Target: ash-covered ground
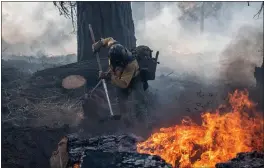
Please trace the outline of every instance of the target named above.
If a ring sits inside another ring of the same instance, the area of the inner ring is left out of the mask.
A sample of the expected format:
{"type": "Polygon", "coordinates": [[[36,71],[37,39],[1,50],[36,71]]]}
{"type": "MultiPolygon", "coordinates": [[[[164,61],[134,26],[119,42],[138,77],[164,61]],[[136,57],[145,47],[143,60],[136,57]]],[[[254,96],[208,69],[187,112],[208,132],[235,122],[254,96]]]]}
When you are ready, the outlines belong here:
{"type": "Polygon", "coordinates": [[[60,138],[69,132],[69,126],[63,124],[75,124],[73,120],[70,119],[72,114],[75,113],[74,108],[70,108],[65,100],[62,105],[58,106],[52,102],[52,96],[59,96],[55,91],[45,92],[40,88],[36,89],[30,87],[28,82],[33,73],[43,69],[61,65],[63,64],[70,63],[75,59],[74,56],[68,56],[53,58],[49,58],[45,57],[39,58],[23,56],[9,56],[8,59],[2,59],[2,84],[1,88],[2,92],[2,104],[1,109],[2,117],[1,121],[2,127],[2,166],[5,167],[49,167],[49,159],[52,151],[56,146],[60,138]],[[41,97],[33,96],[25,97],[23,93],[31,94],[25,89],[29,86],[30,88],[30,92],[44,94],[47,98],[42,99],[41,97]],[[60,123],[60,119],[64,112],[70,121],[66,122],[60,123]],[[67,104],[63,106],[64,103],[67,104]]]}
{"type": "MultiPolygon", "coordinates": [[[[62,63],[54,61],[54,58],[46,58],[48,67],[42,68],[39,60],[31,62],[25,56],[24,59],[2,60],[2,146],[2,166],[7,167],[33,167],[43,168],[49,167],[49,159],[57,144],[64,135],[71,133],[78,133],[87,137],[92,137],[96,135],[131,133],[146,138],[153,132],[161,127],[171,126],[179,123],[185,115],[190,117],[199,124],[201,112],[215,108],[226,101],[227,93],[237,89],[248,88],[251,97],[257,103],[260,99],[260,95],[258,90],[254,87],[247,87],[246,85],[228,84],[211,85],[203,83],[190,76],[183,79],[174,76],[171,69],[161,68],[156,80],[150,83],[150,88],[148,92],[149,108],[147,113],[149,124],[138,122],[133,127],[129,128],[124,127],[123,123],[118,121],[111,121],[104,123],[100,123],[93,119],[89,118],[93,110],[84,112],[82,108],[81,102],[84,92],[79,90],[77,91],[66,91],[59,86],[55,79],[45,78],[45,76],[34,78],[35,72],[39,71],[46,68],[51,68],[65,64],[71,63],[71,61],[62,63]]],[[[104,109],[103,113],[108,116],[108,111],[104,109]]],[[[89,107],[94,107],[94,104],[89,107]]]]}
{"type": "MultiPolygon", "coordinates": [[[[150,87],[146,94],[148,102],[148,110],[144,112],[147,122],[140,121],[130,118],[136,123],[131,127],[127,128],[122,121],[110,121],[103,123],[98,122],[99,119],[96,111],[99,111],[104,117],[109,115],[107,104],[101,89],[96,90],[89,101],[87,110],[83,112],[82,103],[85,89],[68,90],[62,89],[61,82],[63,75],[76,71],[80,66],[84,67],[84,75],[88,76],[89,88],[94,87],[97,79],[96,75],[98,71],[95,60],[83,64],[88,66],[83,66],[82,63],[74,64],[76,60],[76,56],[72,55],[57,57],[49,57],[3,56],[2,63],[2,87],[1,85],[2,95],[2,150],[5,155],[2,155],[2,166],[11,168],[18,167],[33,167],[43,168],[49,167],[49,159],[52,153],[56,148],[58,143],[63,136],[71,133],[75,133],[89,138],[100,135],[116,135],[126,133],[132,133],[147,139],[151,133],[155,132],[160,128],[180,124],[181,120],[186,116],[191,118],[199,125],[201,121],[201,113],[207,111],[213,110],[221,104],[225,104],[228,92],[232,92],[237,89],[248,89],[250,98],[258,104],[257,109],[263,112],[263,83],[261,83],[263,75],[263,67],[255,69],[256,62],[263,60],[263,53],[260,36],[252,31],[252,35],[256,42],[252,44],[243,34],[229,44],[222,53],[222,58],[221,70],[218,74],[218,78],[205,78],[206,73],[203,70],[207,71],[216,66],[215,62],[202,63],[197,68],[196,64],[192,64],[197,71],[191,69],[189,64],[176,62],[177,67],[173,69],[160,59],[161,64],[158,70],[156,80],[149,82],[150,87]],[[95,105],[100,103],[100,107],[95,105]],[[189,65],[185,67],[182,65],[189,65]]],[[[113,88],[109,85],[110,94],[114,110],[117,108],[114,95],[111,95],[113,88]]],[[[183,56],[191,58],[197,59],[197,54],[191,53],[183,56]]],[[[198,53],[200,58],[206,57],[215,53],[198,53]]],[[[166,53],[161,53],[164,57],[166,61],[166,53]]],[[[123,155],[113,159],[121,159],[123,155]]],[[[88,163],[95,161],[92,158],[88,163]]],[[[103,157],[99,152],[98,156],[103,157]]],[[[123,157],[130,157],[130,154],[123,157]]]]}

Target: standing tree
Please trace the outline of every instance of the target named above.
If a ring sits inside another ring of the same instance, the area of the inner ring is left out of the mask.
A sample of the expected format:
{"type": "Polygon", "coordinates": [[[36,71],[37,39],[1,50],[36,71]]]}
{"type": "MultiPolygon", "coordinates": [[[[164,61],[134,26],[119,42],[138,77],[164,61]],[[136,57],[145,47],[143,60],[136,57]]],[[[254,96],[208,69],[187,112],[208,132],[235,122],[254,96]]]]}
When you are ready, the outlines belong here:
{"type": "MultiPolygon", "coordinates": [[[[92,26],[94,31],[95,37],[98,41],[102,37],[107,37],[111,36],[128,48],[132,48],[136,46],[136,41],[135,34],[134,25],[132,17],[131,2],[120,2],[112,1],[107,2],[93,1],[89,2],[89,1],[82,2],[81,0],[77,2],[54,2],[54,4],[59,10],[61,14],[67,17],[71,17],[74,23],[74,10],[77,9],[76,15],[77,17],[77,43],[78,49],[77,53],[78,57],[78,61],[81,61],[93,59],[93,54],[91,49],[92,43],[88,26],[90,23],[92,26]]],[[[106,57],[107,53],[104,49],[100,54],[102,57],[106,57]]]]}
{"type": "MultiPolygon", "coordinates": [[[[98,64],[96,63],[96,59],[92,51],[92,40],[90,36],[89,26],[87,25],[91,24],[93,28],[95,37],[98,41],[102,37],[113,37],[129,49],[136,47],[136,42],[134,29],[134,25],[132,17],[131,2],[117,2],[113,1],[109,2],[91,1],[81,2],[83,1],[73,2],[62,2],[54,2],[54,4],[58,9],[61,15],[71,19],[73,23],[73,29],[77,28],[77,54],[78,62],[58,67],[47,69],[40,71],[34,75],[34,79],[37,79],[38,76],[45,77],[45,80],[49,81],[50,78],[54,79],[55,77],[57,80],[57,84],[60,85],[62,80],[66,77],[70,75],[80,75],[87,79],[86,84],[87,87],[90,88],[94,87],[98,81],[98,64]]],[[[104,70],[108,67],[107,53],[107,49],[102,49],[100,52],[101,64],[104,70]]]]}

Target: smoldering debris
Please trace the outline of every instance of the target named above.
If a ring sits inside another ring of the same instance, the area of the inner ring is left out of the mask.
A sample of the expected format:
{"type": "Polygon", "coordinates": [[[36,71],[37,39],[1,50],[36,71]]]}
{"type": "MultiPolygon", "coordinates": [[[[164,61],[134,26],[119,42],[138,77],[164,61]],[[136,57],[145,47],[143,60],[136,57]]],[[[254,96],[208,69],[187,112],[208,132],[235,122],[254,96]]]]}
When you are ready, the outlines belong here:
{"type": "Polygon", "coordinates": [[[52,156],[50,160],[51,168],[57,167],[58,162],[56,161],[58,152],[63,154],[62,158],[64,158],[67,154],[69,159],[64,161],[71,166],[78,165],[85,168],[91,166],[99,168],[107,168],[111,167],[120,168],[128,167],[135,168],[147,167],[152,168],[156,167],[167,168],[173,167],[158,156],[153,156],[146,154],[140,154],[136,152],[136,143],[143,139],[132,134],[113,135],[109,135],[87,138],[82,138],[74,133],[70,135],[66,136],[67,140],[67,152],[65,155],[65,151],[61,151],[64,149],[58,146],[57,152],[55,151],[52,156]]]}
{"type": "Polygon", "coordinates": [[[236,157],[227,162],[223,163],[220,163],[216,164],[216,168],[226,168],[233,167],[246,168],[248,167],[253,168],[257,168],[264,167],[264,153],[262,152],[252,151],[254,152],[250,152],[246,153],[245,152],[241,153],[238,153],[236,157]]]}

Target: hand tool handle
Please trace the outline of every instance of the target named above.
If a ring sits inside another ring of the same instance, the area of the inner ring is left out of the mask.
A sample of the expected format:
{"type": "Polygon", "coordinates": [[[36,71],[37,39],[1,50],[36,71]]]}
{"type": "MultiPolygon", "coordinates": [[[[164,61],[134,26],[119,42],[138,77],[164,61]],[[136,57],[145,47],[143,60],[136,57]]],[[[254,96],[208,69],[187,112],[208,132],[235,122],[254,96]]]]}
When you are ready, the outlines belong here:
{"type": "MultiPolygon", "coordinates": [[[[101,84],[102,80],[101,78],[100,80],[97,84],[90,92],[91,95],[96,88],[97,90],[97,87],[101,84]]],[[[109,74],[111,70],[112,69],[108,69],[110,70],[106,73],[109,74]]]]}
{"type": "MultiPolygon", "coordinates": [[[[93,31],[91,24],[89,24],[90,36],[91,34],[92,41],[94,45],[95,41],[96,43],[93,31]]],[[[100,71],[102,71],[102,68],[99,56],[98,52],[96,52],[96,57],[99,68],[100,71]]]]}
{"type": "MultiPolygon", "coordinates": [[[[114,114],[113,113],[111,104],[110,99],[108,93],[108,92],[106,84],[105,79],[102,79],[103,86],[106,96],[110,112],[110,113],[113,117],[114,114]]],[[[96,57],[98,65],[100,71],[102,71],[102,67],[100,61],[99,54],[100,53],[96,52],[96,57]]],[[[89,24],[89,28],[93,44],[94,42],[95,44],[95,39],[93,31],[91,24],[89,24]]]]}

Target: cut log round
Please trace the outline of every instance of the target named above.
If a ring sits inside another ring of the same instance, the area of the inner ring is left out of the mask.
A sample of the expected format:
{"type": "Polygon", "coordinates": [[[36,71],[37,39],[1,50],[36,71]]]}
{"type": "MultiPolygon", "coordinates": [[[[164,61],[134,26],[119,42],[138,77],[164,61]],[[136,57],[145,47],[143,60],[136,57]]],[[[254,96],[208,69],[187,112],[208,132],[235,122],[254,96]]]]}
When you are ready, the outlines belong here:
{"type": "Polygon", "coordinates": [[[77,75],[71,75],[63,79],[62,84],[62,86],[66,89],[73,89],[81,87],[85,85],[86,84],[86,80],[83,76],[77,75]]]}

